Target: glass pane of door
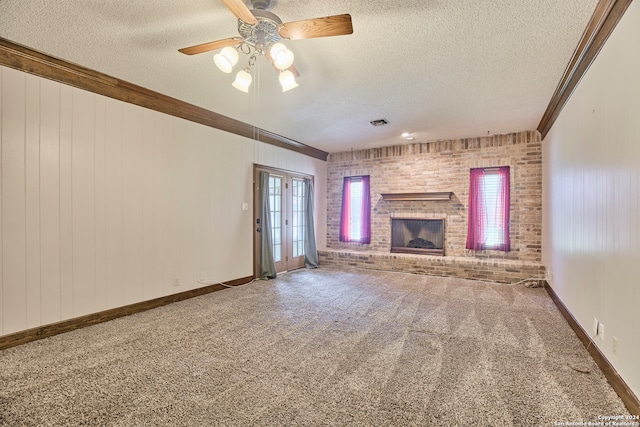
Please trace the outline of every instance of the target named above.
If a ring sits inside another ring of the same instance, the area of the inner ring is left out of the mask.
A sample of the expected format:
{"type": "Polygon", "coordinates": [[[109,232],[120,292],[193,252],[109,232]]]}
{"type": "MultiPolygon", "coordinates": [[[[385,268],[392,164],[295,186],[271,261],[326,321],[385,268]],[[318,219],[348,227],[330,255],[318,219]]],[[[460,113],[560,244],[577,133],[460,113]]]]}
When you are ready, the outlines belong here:
{"type": "Polygon", "coordinates": [[[304,256],[305,219],[304,213],[305,199],[305,189],[303,180],[294,178],[292,181],[292,253],[293,257],[304,256]]]}
{"type": "Polygon", "coordinates": [[[283,257],[282,243],[283,245],[282,210],[282,190],[283,178],[276,176],[269,176],[269,197],[271,218],[272,243],[274,260],[276,263],[282,261],[283,257]]]}

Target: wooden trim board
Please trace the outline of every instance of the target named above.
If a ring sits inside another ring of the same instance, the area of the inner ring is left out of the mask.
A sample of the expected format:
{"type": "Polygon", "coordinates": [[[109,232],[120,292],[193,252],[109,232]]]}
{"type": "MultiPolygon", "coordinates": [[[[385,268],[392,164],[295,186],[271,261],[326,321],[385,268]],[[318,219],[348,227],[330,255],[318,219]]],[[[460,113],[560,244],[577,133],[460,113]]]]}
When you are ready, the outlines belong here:
{"type": "Polygon", "coordinates": [[[593,341],[587,332],[583,329],[548,283],[545,280],[545,288],[553,301],[576,334],[588,351],[611,385],[620,397],[629,411],[634,415],[640,416],[640,400],[634,393],[620,376],[615,369],[593,341]]]}
{"type": "Polygon", "coordinates": [[[293,151],[325,161],[329,153],[291,139],[211,111],[98,72],[42,53],[0,37],[0,64],[12,68],[64,84],[180,118],[293,151]]]}
{"type": "Polygon", "coordinates": [[[176,302],[218,291],[225,289],[230,286],[237,286],[249,283],[254,279],[253,275],[223,283],[211,285],[203,287],[132,304],[99,312],[15,333],[0,337],[0,350],[16,346],[93,325],[156,308],[176,302]]]}
{"type": "Polygon", "coordinates": [[[537,128],[544,139],[556,120],[574,90],[592,63],[628,7],[632,0],[600,0],[561,79],[537,128]]]}
{"type": "Polygon", "coordinates": [[[454,192],[425,192],[423,193],[381,193],[382,199],[386,201],[446,201],[451,200],[454,192]]]}

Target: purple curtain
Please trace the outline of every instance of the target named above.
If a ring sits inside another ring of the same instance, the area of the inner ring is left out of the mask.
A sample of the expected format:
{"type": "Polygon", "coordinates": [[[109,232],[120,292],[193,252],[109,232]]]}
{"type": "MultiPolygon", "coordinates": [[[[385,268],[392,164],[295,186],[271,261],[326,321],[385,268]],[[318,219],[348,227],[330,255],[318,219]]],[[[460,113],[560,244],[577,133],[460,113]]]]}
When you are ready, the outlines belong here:
{"type": "Polygon", "coordinates": [[[470,178],[469,198],[468,209],[468,228],[466,248],[473,250],[480,250],[484,249],[484,227],[485,221],[483,217],[486,213],[483,208],[484,205],[482,199],[483,194],[482,187],[482,180],[484,173],[484,169],[471,169],[470,178]]]}
{"type": "Polygon", "coordinates": [[[346,242],[357,242],[365,244],[369,244],[371,239],[371,227],[370,223],[371,211],[370,184],[370,176],[360,176],[358,177],[344,177],[343,184],[342,201],[340,223],[340,231],[339,240],[346,242]],[[360,207],[351,206],[350,202],[351,182],[358,181],[362,183],[362,203],[360,207]],[[359,211],[361,215],[361,228],[360,239],[353,239],[350,227],[350,219],[352,211],[357,212],[359,211]]]}
{"type": "Polygon", "coordinates": [[[349,228],[350,224],[349,217],[350,219],[350,185],[351,181],[349,177],[345,177],[343,181],[342,202],[341,210],[340,227],[340,231],[339,240],[342,241],[347,242],[351,241],[349,228]]]}
{"type": "Polygon", "coordinates": [[[370,176],[362,176],[362,205],[361,209],[362,215],[361,225],[362,223],[361,237],[360,242],[364,244],[369,244],[371,240],[371,227],[370,223],[371,213],[370,182],[370,176]]]}
{"type": "Polygon", "coordinates": [[[466,249],[479,250],[489,249],[510,252],[510,238],[509,234],[510,212],[510,168],[507,166],[498,168],[497,173],[498,179],[495,196],[496,206],[487,206],[487,201],[494,198],[484,194],[485,188],[483,182],[488,170],[481,168],[471,169],[470,178],[468,213],[468,228],[466,249]],[[487,235],[497,237],[498,243],[487,245],[487,235]],[[493,216],[488,213],[488,209],[492,209],[493,216]]]}
{"type": "Polygon", "coordinates": [[[509,233],[510,215],[510,169],[507,165],[506,167],[500,167],[498,173],[500,177],[499,206],[502,210],[502,220],[500,225],[502,233],[502,244],[495,249],[510,252],[510,237],[509,233]]]}

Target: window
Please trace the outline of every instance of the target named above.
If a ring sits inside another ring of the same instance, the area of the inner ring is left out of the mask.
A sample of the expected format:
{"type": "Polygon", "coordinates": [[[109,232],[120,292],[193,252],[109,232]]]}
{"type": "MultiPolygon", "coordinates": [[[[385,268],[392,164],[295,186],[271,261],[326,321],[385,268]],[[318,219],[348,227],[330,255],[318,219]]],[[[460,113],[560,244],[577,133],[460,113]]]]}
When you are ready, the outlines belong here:
{"type": "Polygon", "coordinates": [[[370,243],[370,215],[371,211],[370,188],[370,176],[360,176],[358,177],[345,177],[343,183],[343,191],[341,215],[340,228],[340,241],[349,242],[370,243]]]}
{"type": "Polygon", "coordinates": [[[483,168],[471,169],[470,178],[469,201],[468,231],[466,249],[481,250],[489,249],[493,250],[510,251],[509,225],[510,201],[510,167],[500,167],[498,168],[483,168]]]}

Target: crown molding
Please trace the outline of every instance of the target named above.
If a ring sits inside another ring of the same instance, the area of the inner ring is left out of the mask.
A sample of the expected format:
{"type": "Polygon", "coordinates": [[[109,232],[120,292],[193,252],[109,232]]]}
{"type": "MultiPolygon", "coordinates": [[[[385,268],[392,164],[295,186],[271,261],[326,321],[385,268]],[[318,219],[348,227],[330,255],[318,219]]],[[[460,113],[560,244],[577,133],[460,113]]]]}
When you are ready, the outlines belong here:
{"type": "Polygon", "coordinates": [[[291,139],[211,111],[107,75],[91,69],[56,58],[0,37],[0,65],[5,66],[74,87],[187,120],[303,154],[326,162],[328,153],[291,139]]]}
{"type": "Polygon", "coordinates": [[[592,63],[630,4],[633,0],[600,0],[584,32],[540,122],[537,129],[544,139],[556,120],[574,90],[592,63]]]}

